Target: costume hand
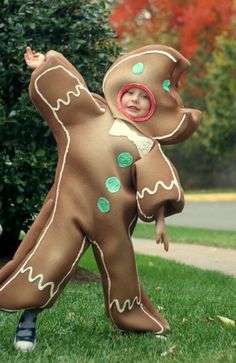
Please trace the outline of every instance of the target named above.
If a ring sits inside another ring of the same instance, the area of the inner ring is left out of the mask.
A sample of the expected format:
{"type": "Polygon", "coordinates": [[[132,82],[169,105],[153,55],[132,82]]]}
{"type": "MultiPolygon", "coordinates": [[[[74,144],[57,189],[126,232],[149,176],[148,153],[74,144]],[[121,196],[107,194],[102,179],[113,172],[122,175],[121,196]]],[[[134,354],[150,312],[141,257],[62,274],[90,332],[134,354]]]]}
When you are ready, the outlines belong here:
{"type": "Polygon", "coordinates": [[[164,209],[162,208],[159,212],[158,214],[156,226],[156,243],[163,243],[164,245],[164,250],[167,251],[169,250],[169,241],[168,241],[166,229],[164,217],[164,209]]]}
{"type": "Polygon", "coordinates": [[[29,68],[34,69],[38,68],[41,64],[42,65],[45,60],[45,55],[41,53],[35,52],[37,51],[31,51],[33,50],[29,47],[27,47],[24,56],[25,61],[29,68]]]}

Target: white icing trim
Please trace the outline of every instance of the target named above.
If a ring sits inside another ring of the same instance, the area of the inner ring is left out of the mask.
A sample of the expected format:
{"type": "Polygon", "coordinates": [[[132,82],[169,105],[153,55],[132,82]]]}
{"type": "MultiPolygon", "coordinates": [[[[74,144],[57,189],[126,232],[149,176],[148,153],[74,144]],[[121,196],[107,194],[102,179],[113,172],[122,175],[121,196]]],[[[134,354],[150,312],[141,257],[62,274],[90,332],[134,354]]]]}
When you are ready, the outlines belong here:
{"type": "Polygon", "coordinates": [[[181,192],[180,187],[175,174],[172,166],[169,160],[165,155],[162,150],[160,143],[158,146],[161,153],[163,157],[169,166],[170,170],[171,170],[172,176],[174,180],[174,183],[178,190],[178,197],[177,202],[179,202],[181,198],[181,192]]]}
{"type": "Polygon", "coordinates": [[[164,55],[170,59],[174,62],[176,63],[177,61],[177,59],[169,53],[165,51],[157,50],[152,50],[148,51],[147,51],[132,55],[126,58],[121,60],[120,62],[116,64],[109,70],[108,71],[105,76],[103,82],[103,91],[104,93],[105,83],[107,78],[111,72],[121,64],[126,61],[130,59],[138,57],[143,55],[150,54],[160,54],[164,55]]]}
{"type": "Polygon", "coordinates": [[[143,304],[141,304],[140,307],[144,313],[158,325],[161,329],[160,331],[154,333],[160,334],[164,332],[164,328],[157,319],[154,318],[154,316],[147,312],[144,308],[143,304]]]}
{"type": "Polygon", "coordinates": [[[24,269],[21,269],[21,272],[22,274],[28,271],[29,271],[28,276],[28,281],[31,283],[35,282],[37,279],[39,280],[37,284],[38,290],[42,291],[44,289],[49,286],[51,286],[50,291],[50,295],[53,294],[54,284],[53,282],[48,282],[43,285],[44,276],[43,274],[39,274],[34,277],[33,276],[33,270],[32,266],[30,266],[24,269]]]}
{"type": "MultiPolygon", "coordinates": [[[[76,92],[72,91],[68,91],[66,94],[66,100],[60,99],[60,98],[56,100],[57,105],[58,106],[54,107],[47,101],[47,103],[51,109],[58,112],[61,106],[60,104],[63,104],[64,106],[68,106],[71,100],[70,95],[74,95],[75,97],[79,97],[80,95],[80,89],[85,91],[100,110],[101,111],[105,112],[105,109],[100,107],[100,106],[94,98],[89,91],[80,81],[73,73],[63,66],[59,65],[58,65],[45,70],[37,79],[37,80],[43,76],[47,73],[52,71],[56,69],[62,69],[78,82],[78,83],[75,87],[76,92]]],[[[45,99],[44,97],[38,89],[38,86],[37,88],[37,92],[44,101],[45,99]]]]}
{"type": "MultiPolygon", "coordinates": [[[[43,274],[39,274],[34,277],[33,276],[33,268],[30,266],[23,270],[22,269],[22,273],[29,271],[28,278],[29,283],[34,282],[38,279],[39,279],[39,281],[37,285],[38,289],[38,290],[42,291],[44,289],[49,286],[51,286],[50,291],[50,297],[44,305],[40,306],[40,308],[43,308],[48,304],[58,291],[61,285],[70,273],[79,259],[83,251],[86,241],[86,235],[83,240],[83,242],[79,252],[69,271],[68,272],[61,281],[58,285],[56,290],[54,291],[55,284],[52,282],[48,282],[43,285],[42,285],[44,277],[43,274]]],[[[0,308],[2,309],[0,309],[8,312],[12,312],[20,310],[23,310],[21,309],[22,308],[13,310],[0,308]]]]}
{"type": "Polygon", "coordinates": [[[179,124],[175,130],[169,134],[167,134],[163,136],[157,137],[157,136],[152,138],[154,138],[154,139],[158,140],[162,140],[169,137],[173,136],[181,127],[184,121],[185,121],[186,115],[187,114],[184,114],[179,124]]]}
{"type": "Polygon", "coordinates": [[[136,196],[137,206],[140,213],[144,218],[148,220],[149,218],[150,220],[151,222],[154,218],[154,215],[148,216],[142,211],[138,198],[137,194],[136,192],[136,196]]]}
{"type": "MultiPolygon", "coordinates": [[[[35,89],[38,94],[51,110],[56,120],[62,128],[65,133],[67,140],[65,151],[63,157],[62,165],[59,174],[58,182],[57,186],[54,206],[51,217],[41,236],[35,246],[32,252],[28,257],[20,269],[0,288],[0,293],[7,286],[21,273],[24,273],[29,270],[29,274],[28,278],[30,283],[39,279],[38,288],[40,291],[46,287],[51,285],[50,294],[51,295],[45,306],[51,299],[58,290],[53,294],[54,282],[49,282],[42,286],[43,276],[41,273],[35,277],[32,277],[33,271],[31,266],[25,268],[28,262],[34,255],[46,234],[53,222],[57,208],[60,187],[62,178],[71,141],[69,133],[67,129],[57,115],[56,111],[58,111],[61,103],[68,105],[70,101],[70,94],[76,94],[72,91],[68,91],[66,95],[67,102],[61,99],[57,100],[57,108],[53,107],[38,89],[38,82],[44,75],[53,70],[58,68],[62,68],[64,70],[78,82],[78,85],[82,83],[68,70],[64,67],[59,65],[48,69],[38,76],[35,81],[35,89]]],[[[103,110],[95,100],[90,93],[85,87],[84,89],[89,95],[98,107],[103,110]]],[[[71,269],[58,285],[58,288],[63,282],[70,272],[74,265],[75,261],[72,265],[71,269]]],[[[77,257],[80,256],[82,249],[81,248],[77,257]]],[[[80,93],[76,95],[77,97],[80,93]]],[[[83,243],[82,248],[83,248],[84,244],[83,243]]]]}
{"type": "Polygon", "coordinates": [[[68,276],[71,272],[79,259],[80,259],[82,252],[83,252],[86,241],[86,236],[85,236],[82,243],[81,247],[71,267],[67,273],[61,281],[57,286],[57,288],[50,297],[47,301],[41,308],[43,308],[48,304],[58,291],[60,287],[64,281],[68,276]]]}
{"type": "MultiPolygon", "coordinates": [[[[111,281],[108,270],[106,266],[103,252],[101,248],[97,242],[95,241],[90,240],[91,243],[95,245],[99,252],[102,260],[103,266],[107,276],[108,284],[108,304],[110,316],[113,323],[117,328],[117,325],[113,319],[111,311],[111,310],[114,304],[115,305],[117,310],[119,313],[123,313],[127,307],[129,311],[130,311],[136,303],[140,308],[143,312],[146,315],[158,325],[161,329],[160,331],[154,333],[161,334],[164,330],[164,328],[156,318],[145,310],[143,305],[141,302],[141,291],[139,279],[138,275],[137,273],[138,281],[139,296],[135,296],[132,303],[130,299],[126,299],[123,304],[122,307],[118,299],[113,299],[112,303],[111,300],[111,281]]],[[[137,267],[135,262],[136,270],[137,272],[137,267]]],[[[130,227],[132,223],[134,219],[131,222],[130,227]]]]}
{"type": "Polygon", "coordinates": [[[108,305],[110,317],[115,327],[116,325],[117,329],[118,327],[113,319],[110,309],[110,305],[111,287],[111,281],[110,276],[108,270],[106,266],[103,252],[98,243],[94,240],[89,239],[92,244],[95,245],[98,250],[101,257],[102,263],[107,276],[108,286],[108,305]]]}
{"type": "Polygon", "coordinates": [[[160,145],[158,144],[159,149],[162,155],[169,167],[173,178],[169,186],[164,183],[164,182],[160,180],[156,182],[154,189],[152,190],[146,187],[141,190],[141,192],[138,192],[137,190],[137,197],[141,199],[143,199],[145,193],[147,193],[151,195],[154,195],[157,191],[159,186],[161,185],[164,189],[169,190],[170,190],[175,186],[177,187],[178,193],[178,197],[177,202],[179,202],[181,197],[181,193],[180,188],[178,183],[174,172],[169,160],[168,159],[163,152],[160,145]]]}
{"type": "Polygon", "coordinates": [[[16,312],[23,309],[19,308],[21,309],[13,309],[15,310],[10,309],[6,309],[1,307],[0,310],[0,311],[9,312],[7,313],[12,313],[16,312]]]}
{"type": "Polygon", "coordinates": [[[127,307],[129,311],[132,310],[133,307],[135,303],[139,306],[140,306],[141,300],[141,296],[135,296],[135,297],[131,303],[131,301],[130,299],[126,299],[121,307],[119,300],[118,299],[114,299],[111,303],[110,305],[110,309],[112,309],[112,306],[115,305],[119,313],[123,313],[127,307]]]}
{"type": "Polygon", "coordinates": [[[137,215],[135,215],[133,219],[131,221],[128,227],[128,233],[130,240],[131,238],[131,234],[130,230],[134,222],[137,217],[137,215]]]}
{"type": "Polygon", "coordinates": [[[44,231],[36,244],[34,249],[30,255],[28,257],[22,266],[0,289],[1,292],[12,280],[13,280],[19,275],[17,274],[24,273],[24,269],[26,265],[38,248],[41,242],[46,234],[52,223],[56,212],[59,195],[59,191],[65,165],[67,156],[69,149],[71,139],[68,131],[57,115],[53,108],[50,104],[42,95],[38,90],[37,84],[38,80],[47,72],[42,73],[44,74],[38,76],[35,81],[35,87],[36,91],[39,95],[53,112],[55,118],[62,128],[65,133],[67,140],[65,151],[63,158],[62,166],[59,175],[58,182],[56,190],[56,194],[54,206],[51,218],[44,230],[44,231]]]}
{"type": "Polygon", "coordinates": [[[111,310],[113,305],[115,305],[119,313],[123,313],[127,306],[128,310],[132,309],[135,303],[136,302],[140,306],[141,300],[140,285],[138,280],[139,292],[139,296],[135,296],[132,303],[130,299],[126,299],[123,304],[122,307],[118,299],[113,299],[111,302],[111,279],[105,261],[104,255],[102,250],[98,243],[95,241],[91,241],[92,245],[93,243],[97,248],[100,254],[103,266],[107,276],[108,284],[108,305],[110,313],[111,318],[114,324],[116,325],[114,321],[113,320],[111,310]]]}
{"type": "Polygon", "coordinates": [[[137,195],[139,199],[143,199],[145,193],[149,194],[150,195],[154,195],[157,191],[160,185],[164,188],[162,189],[170,190],[174,187],[172,186],[177,186],[174,180],[172,180],[169,186],[167,185],[162,181],[160,181],[156,182],[154,189],[152,190],[146,187],[141,190],[143,191],[139,192],[137,190],[137,195]]]}
{"type": "Polygon", "coordinates": [[[111,128],[109,132],[110,135],[115,136],[123,136],[128,138],[136,147],[138,151],[141,158],[142,158],[149,153],[153,146],[154,142],[153,140],[147,137],[140,135],[134,130],[133,130],[128,126],[126,122],[120,119],[115,119],[111,128]]]}
{"type": "Polygon", "coordinates": [[[158,145],[159,149],[162,155],[169,167],[172,175],[173,180],[171,181],[169,186],[167,185],[162,181],[161,180],[157,181],[154,187],[152,190],[146,187],[141,190],[141,192],[136,191],[136,201],[138,209],[140,213],[144,218],[148,220],[148,219],[153,220],[154,216],[155,215],[147,216],[142,210],[139,201],[139,199],[143,199],[146,193],[150,195],[154,195],[158,190],[159,186],[161,186],[166,190],[171,190],[174,186],[177,188],[178,192],[178,198],[175,202],[179,202],[181,198],[181,190],[170,162],[163,152],[159,143],[158,145]]]}

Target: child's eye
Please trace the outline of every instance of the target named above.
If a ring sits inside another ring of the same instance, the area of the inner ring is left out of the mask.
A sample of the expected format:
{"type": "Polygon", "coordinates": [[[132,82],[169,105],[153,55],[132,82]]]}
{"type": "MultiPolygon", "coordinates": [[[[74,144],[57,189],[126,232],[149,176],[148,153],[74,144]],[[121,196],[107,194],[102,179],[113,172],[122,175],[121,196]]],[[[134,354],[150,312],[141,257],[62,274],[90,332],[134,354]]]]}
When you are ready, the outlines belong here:
{"type": "Polygon", "coordinates": [[[133,93],[133,91],[129,90],[126,92],[130,95],[134,94],[133,93]]]}
{"type": "Polygon", "coordinates": [[[145,99],[148,99],[149,101],[149,98],[147,94],[146,93],[141,96],[145,99]]]}

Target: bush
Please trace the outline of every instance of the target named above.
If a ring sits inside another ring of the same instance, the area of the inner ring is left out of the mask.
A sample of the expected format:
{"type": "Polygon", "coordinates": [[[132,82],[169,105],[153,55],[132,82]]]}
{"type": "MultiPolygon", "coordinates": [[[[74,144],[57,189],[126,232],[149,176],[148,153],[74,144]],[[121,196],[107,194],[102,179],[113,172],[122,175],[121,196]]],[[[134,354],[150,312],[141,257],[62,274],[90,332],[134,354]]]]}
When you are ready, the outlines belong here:
{"type": "Polygon", "coordinates": [[[110,29],[108,20],[109,10],[105,1],[62,0],[64,1],[33,0],[19,1],[3,0],[0,3],[1,10],[0,15],[0,149],[1,156],[0,163],[0,172],[2,179],[0,186],[0,224],[2,228],[2,233],[0,237],[0,256],[12,254],[19,243],[19,233],[21,229],[26,230],[30,225],[53,181],[56,158],[55,143],[49,129],[34,109],[29,99],[27,90],[30,76],[30,71],[26,68],[23,57],[26,45],[42,52],[53,49],[63,53],[82,73],[90,89],[95,92],[101,93],[101,82],[105,72],[119,52],[114,40],[114,32],[110,29]]]}

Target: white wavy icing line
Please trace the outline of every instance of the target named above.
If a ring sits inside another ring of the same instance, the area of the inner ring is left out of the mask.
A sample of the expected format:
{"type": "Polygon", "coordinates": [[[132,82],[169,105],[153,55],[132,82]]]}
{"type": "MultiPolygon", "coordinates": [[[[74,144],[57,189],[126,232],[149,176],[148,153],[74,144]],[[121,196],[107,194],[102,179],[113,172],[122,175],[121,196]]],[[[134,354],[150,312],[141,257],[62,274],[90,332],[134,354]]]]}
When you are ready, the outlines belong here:
{"type": "Polygon", "coordinates": [[[138,198],[143,199],[145,193],[147,193],[151,195],[154,195],[157,191],[160,185],[161,186],[166,190],[170,190],[174,187],[172,186],[176,186],[176,182],[173,180],[172,180],[169,186],[164,183],[165,182],[159,181],[155,184],[155,186],[153,190],[151,190],[148,188],[147,187],[143,188],[141,192],[137,192],[137,194],[138,198]]]}
{"type": "Polygon", "coordinates": [[[38,289],[41,291],[46,288],[46,287],[51,286],[50,291],[50,295],[52,295],[53,294],[54,284],[53,282],[48,282],[43,285],[43,282],[44,278],[43,274],[39,274],[34,277],[33,276],[33,270],[32,266],[29,266],[29,267],[21,269],[21,273],[25,273],[25,272],[29,271],[28,276],[28,280],[30,283],[34,282],[38,279],[39,280],[37,284],[38,289]]]}
{"type": "Polygon", "coordinates": [[[157,191],[160,185],[165,189],[167,190],[171,190],[174,186],[176,186],[178,191],[178,197],[177,202],[180,201],[181,195],[181,191],[174,172],[169,160],[168,159],[163,152],[160,145],[158,144],[159,149],[162,155],[169,167],[170,168],[173,179],[168,187],[163,181],[159,180],[155,185],[154,189],[152,190],[146,187],[141,190],[143,191],[139,192],[137,190],[137,198],[143,199],[145,193],[147,193],[151,195],[154,195],[157,191]]]}
{"type": "MultiPolygon", "coordinates": [[[[161,334],[164,330],[164,328],[157,319],[144,309],[143,303],[142,305],[141,302],[141,293],[139,277],[138,278],[138,282],[139,296],[137,296],[133,299],[132,304],[130,299],[125,300],[122,307],[120,304],[119,300],[115,299],[111,302],[110,303],[111,289],[111,281],[108,270],[105,263],[104,255],[102,250],[96,241],[94,241],[90,240],[90,242],[96,246],[100,254],[105,272],[106,272],[108,283],[108,303],[110,315],[112,321],[115,326],[117,326],[117,325],[113,319],[111,312],[111,309],[114,304],[119,312],[119,313],[123,313],[126,308],[127,307],[129,311],[132,309],[135,303],[138,305],[145,315],[146,315],[152,320],[160,327],[161,327],[161,330],[155,333],[161,334]]],[[[131,226],[134,220],[134,219],[130,222],[129,228],[131,226]]],[[[137,271],[137,267],[135,262],[136,269],[137,271]]]]}
{"type": "MultiPolygon", "coordinates": [[[[42,291],[44,289],[49,286],[51,286],[50,291],[50,296],[46,303],[40,307],[43,308],[48,304],[58,291],[61,285],[71,272],[75,265],[79,259],[84,248],[84,246],[86,242],[86,235],[83,240],[83,242],[78,254],[70,269],[58,285],[56,290],[54,291],[53,292],[55,285],[53,282],[48,282],[43,285],[43,281],[44,277],[43,274],[39,274],[34,277],[33,276],[33,270],[32,266],[30,266],[24,269],[21,269],[21,273],[25,273],[25,272],[29,271],[28,277],[28,281],[30,282],[34,282],[38,279],[40,280],[37,284],[38,290],[42,291]]],[[[13,310],[0,308],[3,310],[7,312],[15,312],[22,309],[15,309],[13,310]]]]}
{"type": "MultiPolygon", "coordinates": [[[[56,103],[57,105],[58,106],[54,107],[47,101],[47,103],[52,110],[57,111],[60,109],[61,105],[62,104],[66,106],[68,106],[71,100],[71,99],[70,95],[74,95],[75,97],[79,97],[81,92],[79,91],[81,90],[85,91],[91,99],[102,112],[105,112],[105,109],[101,107],[100,106],[94,98],[89,91],[80,81],[73,73],[63,66],[59,65],[58,65],[45,70],[37,79],[37,80],[47,73],[52,71],[56,69],[61,69],[64,71],[77,81],[78,84],[75,87],[76,92],[71,90],[66,93],[66,100],[60,99],[62,98],[57,99],[56,103]]],[[[37,87],[37,92],[43,100],[44,98],[43,96],[37,87]]]]}
{"type": "Polygon", "coordinates": [[[124,62],[125,62],[130,59],[138,57],[143,55],[150,54],[160,54],[164,55],[170,59],[174,62],[176,63],[177,61],[177,59],[169,53],[165,51],[157,50],[149,50],[151,51],[147,51],[132,55],[124,59],[123,59],[118,63],[113,66],[106,74],[103,81],[103,90],[104,92],[105,83],[107,78],[111,72],[121,64],[124,62]]]}
{"type": "Polygon", "coordinates": [[[61,106],[59,105],[62,104],[66,106],[68,106],[70,102],[70,95],[72,95],[76,97],[79,97],[80,95],[80,89],[85,89],[85,87],[80,84],[75,86],[76,92],[72,91],[67,92],[66,96],[67,98],[67,100],[65,101],[61,99],[59,99],[55,102],[57,102],[57,106],[52,108],[56,111],[58,111],[59,110],[61,106]]]}
{"type": "Polygon", "coordinates": [[[126,299],[121,307],[119,300],[117,299],[115,299],[111,302],[110,306],[110,310],[114,304],[115,305],[119,313],[123,313],[127,307],[129,311],[132,310],[133,307],[135,303],[139,306],[140,306],[141,300],[141,296],[137,296],[133,299],[132,303],[130,299],[126,299]]]}
{"type": "Polygon", "coordinates": [[[152,137],[157,140],[162,140],[169,137],[173,136],[174,134],[178,132],[178,131],[181,127],[184,121],[185,121],[186,115],[185,113],[179,123],[179,124],[175,130],[169,134],[164,135],[159,137],[155,136],[157,137],[152,137]]]}
{"type": "Polygon", "coordinates": [[[83,251],[86,241],[86,235],[84,238],[80,249],[71,267],[67,273],[58,285],[56,290],[52,293],[50,297],[47,301],[41,308],[43,308],[48,304],[58,291],[60,287],[71,272],[79,259],[83,251]]]}
{"type": "Polygon", "coordinates": [[[91,243],[95,245],[99,251],[102,261],[104,269],[106,273],[108,282],[108,304],[111,318],[114,324],[116,325],[112,317],[111,311],[112,305],[113,307],[114,303],[119,313],[123,313],[127,306],[129,311],[130,309],[131,311],[136,301],[139,306],[141,301],[141,296],[139,280],[138,279],[139,292],[139,296],[137,296],[133,299],[132,303],[130,299],[125,300],[122,307],[121,308],[120,302],[116,299],[111,300],[110,295],[111,297],[111,280],[105,261],[103,252],[101,248],[96,241],[91,241],[91,243]]]}

